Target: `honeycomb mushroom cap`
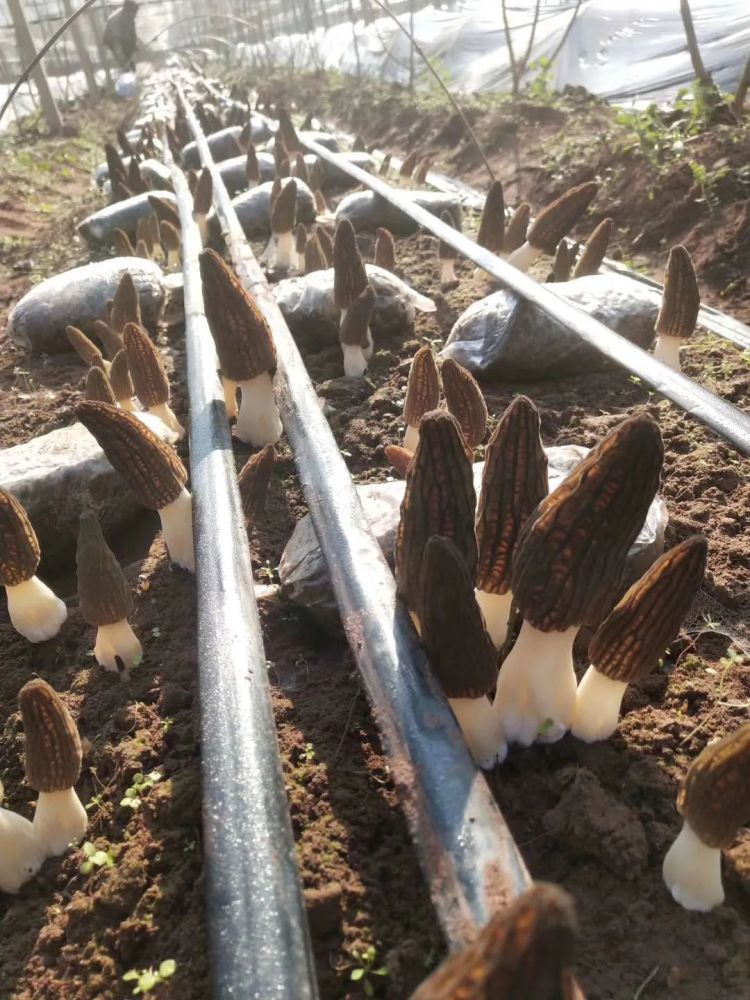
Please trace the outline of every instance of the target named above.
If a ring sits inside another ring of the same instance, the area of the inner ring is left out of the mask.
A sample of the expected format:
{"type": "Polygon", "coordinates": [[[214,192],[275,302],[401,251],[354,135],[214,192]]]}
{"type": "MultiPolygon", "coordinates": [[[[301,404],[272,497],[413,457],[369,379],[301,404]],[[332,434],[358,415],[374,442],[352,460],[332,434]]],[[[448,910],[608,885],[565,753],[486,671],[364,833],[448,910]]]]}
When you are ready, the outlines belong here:
{"type": "Polygon", "coordinates": [[[392,272],[395,270],[396,262],[395,244],[393,236],[389,230],[379,227],[376,231],[376,239],[374,257],[374,261],[375,265],[392,272]]]}
{"type": "Polygon", "coordinates": [[[80,775],[82,752],[78,730],[67,708],[54,690],[42,679],[33,679],[25,684],[19,693],[19,705],[26,737],[25,756],[25,767],[26,779],[30,787],[41,793],[63,791],[74,787],[80,775]]]}
{"type": "Polygon", "coordinates": [[[700,307],[700,294],[694,268],[688,251],[681,245],[676,245],[670,251],[665,277],[662,301],[656,322],[656,334],[688,339],[694,332],[700,307]]]}
{"type": "Polygon", "coordinates": [[[273,233],[289,233],[294,229],[296,218],[297,185],[295,179],[291,177],[283,186],[276,199],[272,202],[270,211],[271,227],[273,233]]]}
{"type": "Polygon", "coordinates": [[[111,310],[108,321],[108,325],[115,334],[121,337],[123,333],[125,325],[130,322],[141,324],[141,316],[139,296],[132,276],[129,272],[125,272],[119,282],[113,298],[111,310]]]}
{"type": "Polygon", "coordinates": [[[443,390],[449,411],[456,417],[468,446],[473,449],[484,439],[488,416],[486,404],[478,384],[470,372],[451,358],[447,358],[442,362],[441,371],[443,390]]]}
{"type": "Polygon", "coordinates": [[[553,255],[558,244],[568,233],[584,213],[597,194],[598,184],[593,180],[570,189],[541,211],[529,229],[527,239],[532,246],[549,254],[553,255]]]}
{"type": "Polygon", "coordinates": [[[69,324],[66,328],[66,335],[69,342],[73,348],[86,365],[90,365],[102,361],[102,354],[96,346],[84,332],[69,324]]]}
{"type": "Polygon", "coordinates": [[[196,188],[193,197],[193,217],[207,216],[212,207],[213,189],[213,183],[211,171],[205,166],[200,174],[196,188]]]}
{"type": "Polygon", "coordinates": [[[170,397],[169,381],[158,351],[145,330],[136,323],[128,323],[125,327],[123,336],[129,371],[137,397],[146,408],[154,407],[168,402],[170,397]]]}
{"type": "Polygon", "coordinates": [[[503,252],[504,246],[505,218],[505,207],[503,187],[500,181],[494,180],[486,197],[481,216],[479,228],[476,239],[477,244],[495,253],[503,252]]]}
{"type": "Polygon", "coordinates": [[[418,427],[421,417],[427,412],[437,409],[440,398],[440,375],[436,359],[431,347],[425,345],[418,350],[414,356],[409,373],[403,414],[406,425],[418,427]]]}
{"type": "Polygon", "coordinates": [[[678,794],[677,805],[679,811],[699,838],[706,846],[718,849],[728,846],[736,836],[738,829],[750,820],[750,782],[747,777],[750,772],[750,722],[718,741],[707,746],[691,765],[678,794]]]}
{"type": "Polygon", "coordinates": [[[40,559],[40,550],[37,538],[26,511],[17,499],[5,489],[0,488],[0,586],[16,586],[25,582],[35,575],[40,559]]]}
{"type": "Polygon", "coordinates": [[[589,237],[585,244],[581,255],[576,263],[573,274],[573,278],[596,274],[604,259],[611,236],[613,227],[613,220],[605,217],[596,227],[589,237]]]}
{"type": "Polygon", "coordinates": [[[516,208],[507,224],[504,240],[504,253],[509,254],[518,249],[525,243],[527,237],[527,233],[531,212],[531,207],[527,202],[522,202],[516,208]]]}
{"type": "Polygon", "coordinates": [[[246,523],[250,523],[256,519],[264,513],[269,484],[276,457],[276,453],[273,445],[266,445],[262,450],[250,457],[241,470],[238,479],[240,496],[246,523]]]}
{"type": "Polygon", "coordinates": [[[350,221],[344,217],[337,225],[333,243],[334,297],[335,307],[341,310],[347,309],[364,290],[368,283],[365,267],[357,246],[355,231],[350,221]]]}
{"type": "Polygon", "coordinates": [[[135,391],[130,373],[127,353],[123,347],[114,357],[110,367],[109,378],[110,384],[116,401],[129,400],[135,395],[135,391]]]}
{"type": "Polygon", "coordinates": [[[112,404],[114,405],[117,401],[109,379],[103,369],[97,365],[92,365],[87,374],[85,390],[85,399],[90,400],[96,400],[112,404]]]}
{"type": "Polygon", "coordinates": [[[86,512],[80,517],[77,547],[77,577],[79,601],[82,615],[89,624],[99,627],[113,624],[129,617],[133,609],[131,591],[118,561],[106,543],[97,516],[92,512],[86,512]]]}

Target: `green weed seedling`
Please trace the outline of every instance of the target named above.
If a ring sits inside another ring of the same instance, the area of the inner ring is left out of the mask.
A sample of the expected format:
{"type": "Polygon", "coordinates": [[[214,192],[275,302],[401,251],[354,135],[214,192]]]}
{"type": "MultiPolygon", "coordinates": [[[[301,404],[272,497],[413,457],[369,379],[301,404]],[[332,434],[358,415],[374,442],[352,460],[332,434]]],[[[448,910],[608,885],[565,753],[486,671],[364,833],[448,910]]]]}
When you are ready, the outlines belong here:
{"type": "Polygon", "coordinates": [[[160,964],[158,970],[151,968],[140,970],[129,970],[123,977],[123,981],[137,983],[132,992],[134,996],[148,993],[157,986],[173,976],[177,968],[177,963],[172,959],[167,959],[160,964]]]}
{"type": "Polygon", "coordinates": [[[104,868],[110,868],[114,866],[115,862],[111,851],[98,850],[92,842],[84,842],[81,849],[86,859],[79,865],[79,872],[83,875],[90,875],[95,869],[104,868]]]}
{"type": "Polygon", "coordinates": [[[360,964],[350,972],[350,981],[361,983],[365,996],[370,997],[374,996],[375,989],[371,977],[384,977],[388,975],[388,970],[383,966],[375,968],[377,954],[375,946],[371,945],[362,953],[353,952],[353,957],[360,964]]]}
{"type": "Polygon", "coordinates": [[[141,796],[161,780],[162,776],[160,772],[153,771],[145,775],[140,772],[134,775],[131,786],[127,790],[123,798],[119,804],[134,811],[139,809],[142,803],[141,796]]]}

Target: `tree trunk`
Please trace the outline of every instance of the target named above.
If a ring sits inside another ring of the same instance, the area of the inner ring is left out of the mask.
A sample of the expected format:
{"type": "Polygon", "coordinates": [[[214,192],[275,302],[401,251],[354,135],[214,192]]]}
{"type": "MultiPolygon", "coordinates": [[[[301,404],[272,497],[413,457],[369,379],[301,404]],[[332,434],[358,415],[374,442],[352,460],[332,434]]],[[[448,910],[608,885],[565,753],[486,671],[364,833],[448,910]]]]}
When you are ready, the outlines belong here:
{"type": "Polygon", "coordinates": [[[744,103],[747,92],[750,87],[750,56],[748,56],[741,79],[740,80],[734,98],[732,108],[736,115],[741,116],[744,110],[744,103]]]}
{"type": "Polygon", "coordinates": [[[709,90],[714,90],[714,83],[703,62],[700,52],[689,3],[689,0],[680,0],[680,7],[688,48],[696,77],[701,86],[709,90]]]}

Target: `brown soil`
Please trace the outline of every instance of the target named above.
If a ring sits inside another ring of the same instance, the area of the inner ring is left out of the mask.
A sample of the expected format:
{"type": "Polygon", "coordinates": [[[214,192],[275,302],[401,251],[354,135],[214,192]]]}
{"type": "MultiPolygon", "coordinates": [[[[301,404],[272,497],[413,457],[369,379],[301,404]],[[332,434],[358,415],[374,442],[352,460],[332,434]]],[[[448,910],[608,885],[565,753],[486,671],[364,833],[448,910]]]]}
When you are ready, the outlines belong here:
{"type": "MultiPolygon", "coordinates": [[[[660,877],[661,858],[679,826],[674,803],[678,781],[702,746],[746,720],[750,703],[747,619],[750,602],[748,523],[750,485],[739,456],[680,411],[615,370],[551,382],[483,385],[493,421],[516,392],[528,393],[540,406],[545,443],[593,443],[623,415],[644,407],[660,421],[667,453],[663,491],[671,514],[668,544],[701,530],[710,543],[709,574],[682,635],[654,676],[627,693],[623,722],[613,740],[590,748],[569,738],[554,746],[517,752],[489,780],[534,876],[559,882],[575,896],[581,928],[578,969],[588,997],[602,999],[640,997],[745,998],[750,992],[750,835],[746,830],[727,853],[725,868],[727,903],[708,916],[688,914],[671,902],[660,877]],[[616,836],[602,819],[617,815],[616,836]]],[[[157,994],[197,999],[208,996],[202,917],[199,774],[192,581],[169,567],[159,540],[128,570],[136,589],[135,627],[144,641],[145,659],[128,686],[103,673],[87,655],[93,637],[75,609],[58,639],[33,648],[14,634],[0,610],[4,663],[0,684],[0,707],[8,721],[0,737],[0,772],[11,806],[29,816],[32,796],[22,783],[22,742],[15,706],[18,689],[35,671],[64,693],[88,742],[80,791],[83,802],[92,801],[90,839],[115,855],[115,866],[86,877],[79,874],[80,851],[53,861],[15,898],[0,899],[0,998],[122,997],[130,994],[121,974],[174,957],[179,971],[157,994]],[[134,815],[118,804],[135,771],[162,774],[134,815]]],[[[389,974],[374,983],[378,996],[402,1000],[441,956],[443,945],[352,659],[346,647],[325,635],[299,610],[269,599],[260,606],[291,812],[324,1000],[364,995],[350,979],[355,953],[372,943],[389,974]]],[[[436,242],[420,234],[397,244],[399,265],[407,279],[439,304],[435,315],[420,315],[413,336],[380,343],[368,378],[356,387],[343,378],[338,347],[305,357],[335,434],[357,482],[389,478],[383,445],[399,441],[408,361],[421,343],[441,345],[459,312],[483,292],[464,263],[459,289],[442,296],[437,285],[436,242]]],[[[10,445],[68,419],[84,369],[52,359],[38,369],[27,399],[5,398],[2,444],[10,445]]],[[[284,543],[306,508],[286,445],[274,470],[266,517],[250,537],[259,582],[272,582],[284,543]]],[[[686,372],[745,407],[750,396],[748,368],[736,350],[703,336],[688,349],[686,372]]],[[[184,362],[178,330],[162,343],[171,352],[177,415],[185,417],[184,362]]],[[[385,143],[387,132],[373,122],[367,140],[385,143]]],[[[23,244],[26,255],[45,242],[46,234],[23,244]]],[[[250,452],[235,445],[238,468],[250,452]]],[[[371,259],[372,241],[364,238],[361,251],[371,259]]],[[[578,666],[586,665],[584,637],[578,666]]]]}

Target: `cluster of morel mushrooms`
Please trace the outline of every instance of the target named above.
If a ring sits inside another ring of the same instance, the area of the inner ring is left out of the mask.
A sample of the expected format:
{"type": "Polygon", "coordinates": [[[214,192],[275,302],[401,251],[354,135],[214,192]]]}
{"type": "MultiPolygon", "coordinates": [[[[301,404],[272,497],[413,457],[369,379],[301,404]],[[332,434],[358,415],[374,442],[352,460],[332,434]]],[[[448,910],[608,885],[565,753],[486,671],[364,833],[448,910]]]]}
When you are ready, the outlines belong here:
{"type": "MultiPolygon", "coordinates": [[[[616,730],[624,691],[651,671],[676,633],[704,576],[707,546],[703,537],[689,538],[666,552],[623,593],[625,561],[659,487],[664,450],[658,425],[646,415],[627,418],[601,441],[551,494],[537,408],[519,395],[500,417],[486,447],[478,499],[474,487],[473,451],[485,438],[488,412],[480,389],[471,374],[450,358],[439,365],[430,347],[421,348],[412,361],[404,407],[405,438],[385,449],[392,464],[407,479],[394,555],[397,585],[477,765],[491,769],[505,758],[508,745],[553,742],[568,732],[585,741],[604,740],[616,730]],[[573,642],[583,626],[592,628],[588,668],[578,683],[573,664],[573,642]]],[[[133,279],[126,273],[109,308],[94,329],[107,357],[80,329],[68,327],[69,341],[87,365],[86,396],[75,412],[143,505],[159,512],[167,552],[175,564],[194,572],[192,508],[185,467],[171,444],[185,433],[170,408],[170,385],[159,351],[142,325],[133,279]]],[[[248,524],[261,515],[282,426],[272,387],[277,355],[265,314],[215,249],[206,247],[199,256],[205,306],[235,437],[259,450],[240,472],[240,490],[248,524]]],[[[58,694],[42,679],[25,684],[18,697],[26,738],[26,778],[38,796],[33,822],[0,808],[0,889],[15,893],[48,856],[59,854],[86,832],[86,814],[74,790],[81,769],[81,744],[74,721],[58,694]]],[[[274,153],[276,177],[271,194],[268,262],[311,275],[331,267],[345,373],[363,376],[374,347],[369,321],[377,297],[348,219],[340,221],[332,235],[325,226],[296,225],[296,177],[313,186],[318,212],[327,213],[321,180],[298,153],[291,169],[283,140],[293,126],[284,114],[274,153]]],[[[691,765],[678,796],[684,827],[664,860],[663,876],[675,899],[689,909],[708,910],[723,900],[719,854],[750,815],[750,724],[706,748],[691,765]]],[[[570,901],[556,888],[538,885],[490,924],[470,950],[448,960],[415,994],[415,998],[462,996],[479,972],[499,985],[528,984],[554,965],[567,997],[579,995],[570,973],[573,924],[570,901]]],[[[545,209],[530,226],[530,206],[518,206],[506,226],[502,186],[490,190],[476,239],[523,270],[544,254],[553,255],[552,281],[596,272],[605,253],[612,220],[601,222],[577,258],[563,238],[594,196],[596,184],[579,185],[545,209]]],[[[133,604],[127,580],[103,536],[95,511],[81,513],[77,558],[79,602],[84,618],[97,629],[94,651],[98,663],[126,679],[142,658],[141,644],[128,623],[133,604]]],[[[56,636],[67,618],[67,607],[36,575],[41,553],[32,525],[17,499],[0,489],[0,574],[13,627],[33,643],[56,636]]],[[[687,251],[677,246],[670,254],[663,303],[656,323],[656,355],[678,368],[680,346],[696,325],[698,287],[687,251]]],[[[112,238],[118,255],[152,257],[174,270],[180,266],[180,221],[172,205],[154,197],[154,213],[139,222],[135,247],[121,229],[112,238]]],[[[113,197],[127,198],[144,188],[136,153],[121,136],[128,165],[110,144],[106,149],[113,197]]],[[[210,240],[211,176],[189,171],[196,219],[206,245],[210,240]]],[[[377,231],[375,266],[392,272],[396,263],[394,237],[383,227],[377,231]]],[[[455,251],[439,243],[440,282],[455,283],[455,251]]],[[[259,184],[259,155],[247,141],[246,182],[259,184]]],[[[166,135],[176,157],[187,139],[180,117],[166,135]]],[[[426,173],[428,163],[409,158],[400,170],[403,178],[426,173]]]]}

